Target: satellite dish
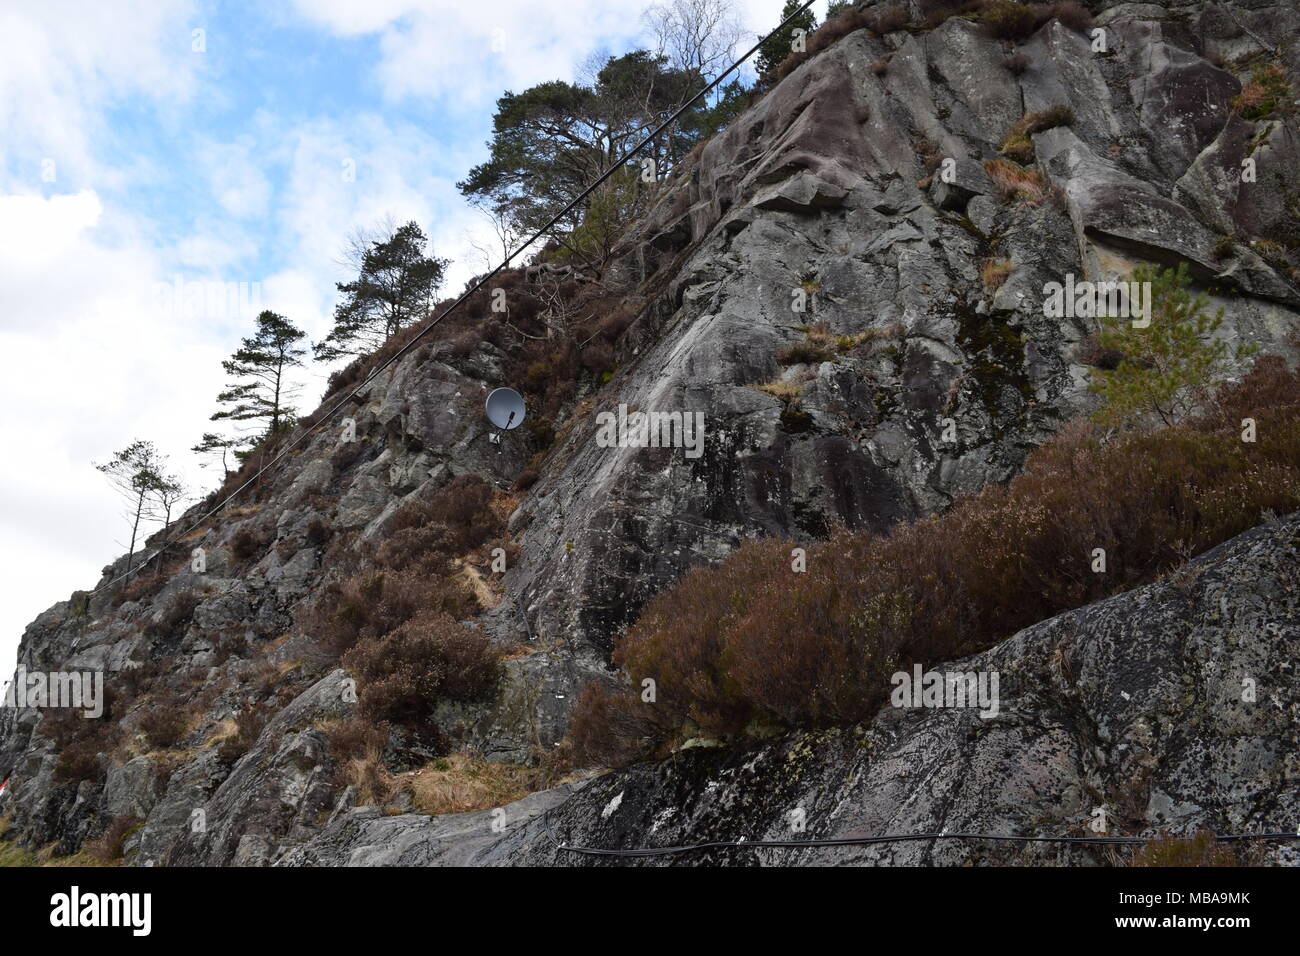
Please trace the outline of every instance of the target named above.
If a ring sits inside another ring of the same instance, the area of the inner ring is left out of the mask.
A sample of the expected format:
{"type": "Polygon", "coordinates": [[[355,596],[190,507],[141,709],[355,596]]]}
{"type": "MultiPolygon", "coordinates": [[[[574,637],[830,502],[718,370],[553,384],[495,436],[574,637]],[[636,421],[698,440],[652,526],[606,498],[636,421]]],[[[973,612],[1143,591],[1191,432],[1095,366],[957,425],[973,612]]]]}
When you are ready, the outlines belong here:
{"type": "Polygon", "coordinates": [[[515,429],[523,422],[526,412],[525,404],[521,395],[513,389],[504,387],[495,389],[488,395],[485,407],[487,416],[494,426],[503,430],[515,429]]]}

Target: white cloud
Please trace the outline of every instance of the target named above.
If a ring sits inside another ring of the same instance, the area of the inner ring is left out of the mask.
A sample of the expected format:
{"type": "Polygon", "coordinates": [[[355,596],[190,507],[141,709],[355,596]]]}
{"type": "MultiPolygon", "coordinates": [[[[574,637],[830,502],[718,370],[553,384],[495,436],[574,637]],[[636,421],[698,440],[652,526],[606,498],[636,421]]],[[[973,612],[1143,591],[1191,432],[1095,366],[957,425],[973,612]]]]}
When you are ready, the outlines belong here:
{"type": "Polygon", "coordinates": [[[235,218],[246,219],[263,214],[267,209],[272,190],[270,183],[255,161],[253,139],[245,136],[232,143],[203,142],[199,151],[203,161],[213,195],[224,210],[235,218]]]}
{"type": "Polygon", "coordinates": [[[430,234],[435,254],[456,260],[449,272],[447,289],[458,289],[475,269],[462,237],[467,229],[483,229],[475,212],[467,207],[455,186],[455,179],[473,164],[469,154],[451,157],[429,132],[409,124],[391,122],[375,113],[330,119],[321,119],[286,130],[280,161],[286,165],[285,184],[278,198],[278,227],[281,243],[293,249],[291,257],[300,272],[315,275],[331,306],[334,300],[333,283],[344,276],[337,262],[346,238],[356,227],[370,227],[390,215],[399,222],[417,220],[430,234]]]}
{"type": "Polygon", "coordinates": [[[247,234],[226,224],[209,224],[201,231],[174,242],[174,249],[177,263],[203,273],[223,272],[258,252],[257,242],[247,234]]]}
{"type": "Polygon", "coordinates": [[[405,16],[413,9],[423,6],[432,6],[412,0],[311,0],[294,0],[294,5],[301,16],[326,25],[334,32],[340,35],[349,36],[374,32],[386,27],[405,16]]]}
{"type": "Polygon", "coordinates": [[[138,248],[128,244],[111,247],[98,246],[91,234],[102,225],[103,209],[99,196],[93,190],[47,198],[30,195],[0,196],[0,329],[41,329],[50,334],[128,289],[138,293],[138,284],[151,268],[138,248]]]}
{"type": "Polygon", "coordinates": [[[576,61],[609,38],[629,38],[639,34],[643,0],[604,0],[597,4],[556,3],[551,0],[483,0],[469,5],[447,0],[392,0],[376,4],[362,0],[293,0],[301,15],[340,35],[378,34],[383,56],[375,71],[385,95],[395,100],[408,96],[441,98],[449,108],[478,110],[508,88],[519,90],[548,79],[571,79],[576,61]]]}
{"type": "Polygon", "coordinates": [[[44,265],[82,241],[82,233],[99,222],[102,206],[96,193],[88,189],[78,193],[56,196],[48,200],[36,194],[0,196],[0,221],[4,226],[0,234],[0,277],[11,270],[13,275],[44,265]]]}
{"type": "Polygon", "coordinates": [[[95,161],[90,143],[104,132],[103,107],[134,94],[159,101],[184,102],[194,91],[194,73],[202,61],[190,51],[190,27],[196,14],[192,0],[118,0],[112,3],[86,3],[73,0],[45,0],[32,4],[5,3],[0,10],[0,118],[13,179],[32,188],[42,181],[42,160],[51,160],[55,181],[102,187],[121,175],[95,161]]]}

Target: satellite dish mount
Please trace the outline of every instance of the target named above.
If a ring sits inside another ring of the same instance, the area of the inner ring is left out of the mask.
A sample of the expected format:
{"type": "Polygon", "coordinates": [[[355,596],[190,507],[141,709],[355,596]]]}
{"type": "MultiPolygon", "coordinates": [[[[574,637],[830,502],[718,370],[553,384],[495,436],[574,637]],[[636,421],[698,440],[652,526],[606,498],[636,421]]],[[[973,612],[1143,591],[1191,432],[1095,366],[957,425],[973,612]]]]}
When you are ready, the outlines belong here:
{"type": "Polygon", "coordinates": [[[488,395],[485,405],[485,412],[490,422],[497,430],[489,434],[489,441],[500,446],[502,433],[518,427],[524,420],[526,413],[526,407],[522,396],[512,388],[496,388],[488,395]]]}

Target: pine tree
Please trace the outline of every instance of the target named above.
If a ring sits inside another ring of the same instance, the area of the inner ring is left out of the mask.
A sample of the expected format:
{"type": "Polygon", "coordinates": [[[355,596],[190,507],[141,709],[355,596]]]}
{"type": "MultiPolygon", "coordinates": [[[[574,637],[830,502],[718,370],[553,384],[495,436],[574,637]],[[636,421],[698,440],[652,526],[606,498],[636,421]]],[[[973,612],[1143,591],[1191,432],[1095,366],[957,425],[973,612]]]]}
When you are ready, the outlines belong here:
{"type": "MultiPolygon", "coordinates": [[[[795,28],[801,28],[810,34],[815,28],[817,22],[810,7],[782,29],[778,31],[762,44],[755,61],[755,69],[758,76],[758,85],[762,87],[771,86],[775,82],[778,66],[791,54],[795,28]]],[[[802,0],[787,0],[783,7],[779,22],[783,22],[794,14],[803,4],[802,0]]]]}
{"type": "Polygon", "coordinates": [[[359,274],[355,281],[336,284],[344,298],[335,308],[334,327],[324,340],[312,345],[316,361],[331,361],[375,349],[406,326],[426,315],[442,282],[448,260],[426,256],[427,238],[417,223],[412,221],[391,232],[386,239],[373,240],[361,256],[359,274]]]}
{"type": "MultiPolygon", "coordinates": [[[[219,456],[220,463],[223,470],[223,477],[229,477],[231,470],[229,466],[229,456],[233,454],[238,457],[242,448],[247,444],[246,440],[235,437],[228,437],[212,432],[205,432],[199,443],[192,447],[191,451],[197,454],[204,455],[219,456]]],[[[200,463],[200,467],[205,467],[204,463],[200,463]]]]}
{"type": "Polygon", "coordinates": [[[182,480],[176,475],[165,475],[160,474],[159,479],[152,490],[154,500],[159,510],[159,517],[163,524],[164,532],[170,524],[172,511],[187,495],[189,490],[182,480]]]}
{"type": "Polygon", "coordinates": [[[168,480],[163,477],[164,458],[150,441],[137,440],[115,454],[108,462],[93,466],[105,475],[111,484],[128,503],[126,516],[131,528],[127,559],[126,574],[130,574],[135,547],[142,523],[154,516],[152,506],[155,496],[168,480]]]}
{"type": "MultiPolygon", "coordinates": [[[[172,511],[189,495],[189,489],[177,475],[165,475],[160,473],[157,481],[152,490],[153,503],[156,507],[155,516],[161,520],[164,540],[171,522],[172,511]]],[[[158,573],[162,572],[163,560],[160,559],[156,567],[158,573]]],[[[161,551],[169,551],[168,543],[165,539],[161,551]]]]}
{"type": "Polygon", "coordinates": [[[1147,266],[1135,268],[1132,278],[1137,283],[1151,283],[1150,326],[1135,329],[1127,318],[1103,317],[1097,344],[1122,356],[1114,370],[1096,369],[1089,388],[1102,399],[1094,418],[1107,427],[1142,424],[1144,420],[1157,420],[1168,427],[1186,416],[1203,399],[1209,386],[1226,375],[1234,362],[1242,362],[1256,351],[1255,346],[1239,345],[1232,349],[1216,335],[1223,323],[1224,309],[1210,315],[1206,298],[1189,292],[1191,280],[1185,263],[1174,269],[1159,269],[1147,266]]]}
{"type": "Polygon", "coordinates": [[[286,403],[294,392],[285,380],[286,370],[303,364],[301,358],[307,351],[294,345],[306,335],[281,315],[268,310],[258,314],[256,333],[242,340],[241,347],[222,366],[228,374],[248,381],[233,383],[216,397],[218,402],[229,407],[213,414],[210,420],[261,421],[266,423],[267,434],[275,434],[294,421],[294,409],[286,403]]]}

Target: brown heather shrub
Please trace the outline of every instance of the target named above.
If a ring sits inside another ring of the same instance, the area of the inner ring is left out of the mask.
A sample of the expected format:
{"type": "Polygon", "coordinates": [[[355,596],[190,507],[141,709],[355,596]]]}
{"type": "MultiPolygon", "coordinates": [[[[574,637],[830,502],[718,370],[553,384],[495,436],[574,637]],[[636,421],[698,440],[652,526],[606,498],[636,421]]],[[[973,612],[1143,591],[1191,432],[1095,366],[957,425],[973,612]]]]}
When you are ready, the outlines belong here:
{"type": "Polygon", "coordinates": [[[131,577],[118,585],[113,598],[113,604],[114,608],[131,601],[148,601],[158,594],[166,582],[166,577],[150,573],[147,569],[138,571],[133,570],[131,577]]]}
{"type": "Polygon", "coordinates": [[[614,368],[614,349],[607,343],[598,341],[593,343],[582,350],[580,360],[583,367],[593,373],[600,374],[614,368]]]}
{"type": "Polygon", "coordinates": [[[345,472],[370,451],[372,446],[367,442],[358,439],[350,441],[340,441],[331,455],[331,465],[336,474],[345,472]]]}
{"type": "Polygon", "coordinates": [[[913,141],[918,156],[921,160],[924,168],[928,172],[932,173],[942,164],[943,154],[939,145],[925,137],[920,137],[913,141]]]}
{"type": "Polygon", "coordinates": [[[425,613],[403,624],[385,637],[359,644],[346,653],[341,663],[359,679],[358,713],[372,723],[387,721],[410,727],[428,726],[438,699],[469,699],[484,695],[496,685],[501,660],[483,632],[458,623],[444,613],[425,613]]]}
{"type": "Polygon", "coordinates": [[[271,717],[271,708],[264,704],[259,703],[245,707],[235,718],[235,733],[222,741],[218,748],[218,756],[226,765],[232,765],[253,747],[271,717]]]}
{"type": "Polygon", "coordinates": [[[810,55],[815,55],[827,49],[847,35],[860,29],[871,28],[876,20],[852,7],[836,13],[808,37],[807,50],[810,55]]]}
{"type": "MultiPolygon", "coordinates": [[[[428,497],[411,501],[401,507],[386,523],[385,532],[388,538],[412,529],[437,535],[437,545],[430,536],[422,539],[431,549],[453,557],[462,556],[503,531],[502,519],[492,510],[493,489],[487,482],[476,476],[465,475],[454,478],[447,486],[428,497]]],[[[387,558],[380,561],[386,566],[397,568],[409,566],[418,558],[418,553],[403,555],[390,551],[387,558]]]]}
{"type": "Polygon", "coordinates": [[[54,741],[59,749],[74,741],[92,740],[98,750],[108,752],[113,748],[115,739],[119,734],[117,721],[126,710],[123,692],[118,684],[110,676],[105,679],[102,697],[103,714],[98,718],[86,719],[83,707],[58,707],[42,708],[39,730],[42,735],[54,741]]]}
{"type": "Polygon", "coordinates": [[[164,614],[156,620],[152,619],[144,626],[143,633],[146,637],[155,638],[177,636],[183,627],[192,619],[194,612],[203,599],[202,593],[195,588],[177,594],[164,614]]]}
{"type": "Polygon", "coordinates": [[[481,342],[481,336],[475,329],[464,329],[451,338],[447,344],[447,349],[450,356],[455,359],[463,359],[476,350],[481,342]]]}
{"type": "Polygon", "coordinates": [[[533,486],[541,476],[541,468],[539,464],[532,464],[530,463],[519,473],[511,489],[516,492],[525,491],[533,486]]]}
{"type": "Polygon", "coordinates": [[[105,864],[112,864],[121,860],[124,852],[124,843],[129,836],[143,825],[143,821],[131,814],[123,814],[113,818],[102,835],[86,843],[84,849],[94,859],[105,864]]]}
{"type": "Polygon", "coordinates": [[[375,562],[380,568],[398,571],[417,571],[424,574],[445,577],[453,573],[449,543],[446,528],[436,524],[403,528],[386,536],[374,551],[375,562]]]}
{"type": "Polygon", "coordinates": [[[167,750],[172,748],[188,733],[189,713],[178,700],[162,699],[147,705],[148,708],[138,721],[137,727],[144,736],[146,745],[152,750],[167,750]]]}
{"type": "Polygon", "coordinates": [[[1094,332],[1080,342],[1076,354],[1076,359],[1079,363],[1109,371],[1116,369],[1126,356],[1121,350],[1102,346],[1098,337],[1094,332]]]}
{"type": "Polygon", "coordinates": [[[1007,56],[1002,61],[1002,66],[1014,75],[1018,76],[1024,73],[1032,63],[1031,59],[1025,54],[1020,52],[1007,56]]]}
{"type": "Polygon", "coordinates": [[[223,665],[233,657],[242,658],[248,656],[248,640],[245,635],[227,634],[216,639],[215,643],[213,664],[219,667],[223,665]]]}
{"type": "Polygon", "coordinates": [[[980,5],[979,0],[917,0],[917,4],[924,28],[928,30],[932,30],[940,26],[948,19],[953,16],[977,11],[980,5]]]}
{"type": "Polygon", "coordinates": [[[1071,30],[1082,33],[1092,29],[1095,24],[1091,11],[1085,6],[1075,0],[1062,0],[1053,4],[1051,9],[1052,15],[1066,27],[1071,30]]]}
{"type": "Polygon", "coordinates": [[[867,11],[863,11],[861,15],[865,26],[873,32],[879,35],[883,35],[905,29],[910,25],[910,14],[905,4],[895,3],[877,7],[867,11]]]}
{"type": "Polygon", "coordinates": [[[313,519],[309,523],[304,536],[306,545],[317,548],[323,547],[333,535],[333,528],[328,522],[320,519],[313,519]]]}
{"type": "Polygon", "coordinates": [[[1050,10],[1040,7],[1034,7],[1011,0],[984,0],[980,8],[980,20],[987,35],[997,39],[1019,41],[1029,38],[1050,16],[1050,10]]]}
{"type": "Polygon", "coordinates": [[[790,543],[770,538],[746,542],[718,567],[692,569],[670,590],[651,601],[630,633],[615,648],[614,661],[636,681],[652,676],[661,688],[654,706],[641,703],[638,694],[602,684],[590,684],[580,696],[568,736],[579,763],[617,763],[638,753],[644,743],[665,736],[675,727],[692,725],[707,729],[744,727],[751,715],[753,705],[735,693],[725,660],[725,638],[747,611],[753,587],[758,581],[776,581],[781,568],[789,568],[790,543]],[[679,688],[680,692],[665,693],[668,687],[679,688]]]}
{"type": "Polygon", "coordinates": [[[149,661],[142,663],[131,662],[113,675],[113,683],[120,692],[126,702],[133,701],[154,686],[162,670],[161,662],[149,661]]]}
{"type": "Polygon", "coordinates": [[[252,529],[244,527],[238,530],[229,542],[230,551],[234,560],[241,563],[247,562],[264,554],[269,546],[273,536],[272,532],[260,529],[252,529]]]}
{"type": "Polygon", "coordinates": [[[1102,433],[1087,422],[1073,423],[1029,457],[1021,476],[958,501],[946,514],[895,527],[887,536],[840,531],[808,551],[808,573],[791,572],[788,541],[749,542],[718,567],[694,570],[652,600],[613,653],[631,683],[617,689],[592,689],[581,696],[570,736],[578,762],[635,757],[684,734],[736,735],[756,720],[798,727],[851,723],[871,717],[889,696],[889,675],[914,663],[932,665],[978,652],[1036,622],[1154,580],[1215,545],[1258,524],[1265,512],[1284,514],[1300,508],[1300,380],[1278,357],[1264,357],[1239,385],[1222,386],[1203,415],[1162,431],[1122,433],[1104,443],[1102,433]],[[1095,546],[1108,550],[1108,573],[1092,574],[1088,562],[1095,546]],[[639,703],[640,680],[655,678],[658,698],[653,707],[639,703]],[[1257,420],[1259,441],[1242,443],[1239,424],[1245,416],[1257,420]]]}
{"type": "Polygon", "coordinates": [[[582,767],[616,767],[628,764],[651,753],[662,742],[670,738],[675,728],[684,724],[673,725],[669,715],[641,702],[637,696],[616,680],[593,680],[585,685],[578,696],[562,750],[563,755],[574,765],[582,767]]]}
{"type": "Polygon", "coordinates": [[[261,656],[254,663],[247,677],[247,683],[257,698],[268,698],[275,694],[285,684],[284,679],[286,675],[285,665],[277,663],[265,656],[261,656]]]}
{"type": "Polygon", "coordinates": [[[57,783],[80,782],[88,780],[98,780],[103,778],[106,769],[104,763],[98,738],[92,737],[73,741],[63,746],[59,753],[54,770],[54,778],[57,783]]]}
{"type": "Polygon", "coordinates": [[[1053,19],[1058,19],[1065,27],[1076,32],[1085,32],[1093,27],[1094,20],[1088,8],[1075,0],[1063,0],[1059,2],[1026,4],[1009,0],[983,0],[978,6],[979,18],[986,33],[995,38],[1015,42],[1024,41],[1053,19]]]}
{"type": "Polygon", "coordinates": [[[473,594],[458,577],[453,561],[503,533],[503,520],[492,507],[492,487],[477,477],[461,476],[436,493],[407,502],[387,520],[382,542],[373,553],[376,566],[325,585],[299,618],[298,629],[313,638],[325,657],[335,661],[360,641],[372,641],[385,636],[419,615],[440,613],[464,619],[479,609],[473,594]]]}
{"type": "Polygon", "coordinates": [[[326,585],[312,606],[301,616],[299,626],[303,633],[310,635],[332,660],[336,660],[359,642],[381,638],[419,614],[439,612],[455,617],[467,617],[475,608],[472,597],[449,577],[434,576],[421,571],[376,571],[363,572],[341,581],[326,585]]]}
{"type": "Polygon", "coordinates": [[[339,760],[343,762],[362,757],[369,753],[377,753],[382,755],[389,742],[389,727],[385,724],[373,724],[356,716],[330,721],[322,726],[330,745],[330,751],[339,760]]]}
{"type": "Polygon", "coordinates": [[[598,323],[599,334],[609,343],[616,341],[621,334],[634,322],[639,313],[638,307],[631,302],[621,302],[608,312],[602,315],[598,323]]]}
{"type": "Polygon", "coordinates": [[[776,75],[779,82],[787,77],[796,69],[810,58],[810,54],[806,52],[791,52],[777,67],[776,75]]]}

